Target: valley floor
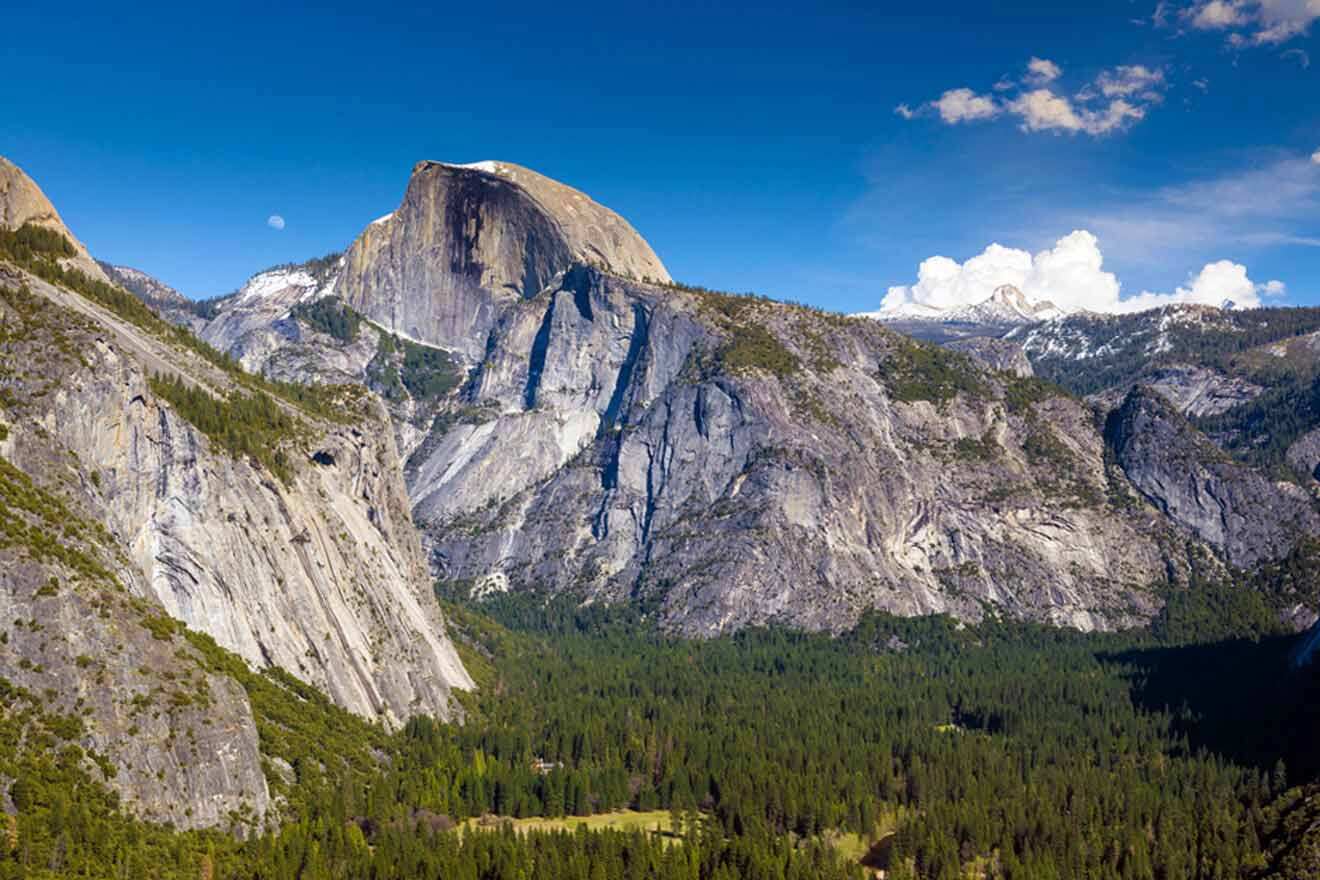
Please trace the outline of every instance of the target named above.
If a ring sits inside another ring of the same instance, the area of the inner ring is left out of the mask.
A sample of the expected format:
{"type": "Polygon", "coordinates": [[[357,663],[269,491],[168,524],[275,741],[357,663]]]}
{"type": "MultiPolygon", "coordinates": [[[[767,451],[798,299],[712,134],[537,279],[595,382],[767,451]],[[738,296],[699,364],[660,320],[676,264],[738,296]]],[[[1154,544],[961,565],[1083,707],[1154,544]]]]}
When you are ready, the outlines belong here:
{"type": "Polygon", "coordinates": [[[6,688],[0,767],[14,818],[0,877],[425,878],[855,878],[882,867],[890,878],[1205,878],[1308,877],[1310,794],[1289,787],[1316,777],[1317,676],[1287,671],[1288,637],[1196,638],[1208,595],[1175,604],[1155,632],[1097,635],[995,621],[963,629],[948,619],[871,617],[837,639],[775,628],[712,640],[688,641],[658,634],[640,612],[515,596],[445,606],[465,660],[481,685],[459,726],[419,717],[394,734],[349,715],[287,676],[244,673],[233,658],[202,637],[189,637],[213,665],[241,680],[256,708],[281,824],[267,829],[179,833],[126,818],[63,738],[77,731],[41,710],[41,696],[6,688]]]}

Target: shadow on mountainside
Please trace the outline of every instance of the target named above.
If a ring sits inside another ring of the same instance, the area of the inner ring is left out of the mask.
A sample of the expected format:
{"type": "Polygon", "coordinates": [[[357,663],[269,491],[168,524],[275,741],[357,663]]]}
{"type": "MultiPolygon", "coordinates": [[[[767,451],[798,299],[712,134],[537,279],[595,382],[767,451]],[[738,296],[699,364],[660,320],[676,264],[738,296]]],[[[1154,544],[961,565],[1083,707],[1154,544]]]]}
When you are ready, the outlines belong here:
{"type": "Polygon", "coordinates": [[[1204,749],[1240,764],[1271,770],[1281,758],[1286,762],[1289,777],[1297,781],[1320,777],[1320,749],[1315,748],[1320,727],[1320,670],[1314,665],[1298,670],[1289,663],[1289,653],[1299,636],[1283,636],[1254,641],[1244,639],[1182,646],[1130,650],[1102,656],[1103,660],[1130,667],[1133,703],[1149,711],[1168,711],[1173,717],[1173,730],[1185,736],[1192,750],[1204,749]]]}

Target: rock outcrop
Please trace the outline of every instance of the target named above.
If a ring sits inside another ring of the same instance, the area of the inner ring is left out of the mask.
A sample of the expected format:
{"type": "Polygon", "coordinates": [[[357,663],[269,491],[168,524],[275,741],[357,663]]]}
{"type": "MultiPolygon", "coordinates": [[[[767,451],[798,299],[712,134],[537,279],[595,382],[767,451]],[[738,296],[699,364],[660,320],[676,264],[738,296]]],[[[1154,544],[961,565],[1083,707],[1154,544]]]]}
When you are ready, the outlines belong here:
{"type": "Polygon", "coordinates": [[[73,246],[76,252],[75,256],[62,261],[66,266],[76,269],[97,280],[107,280],[103,271],[84,246],[68,229],[53,205],[32,179],[16,165],[0,155],[0,227],[19,228],[27,223],[53,230],[65,236],[73,246]]]}
{"type": "MultiPolygon", "coordinates": [[[[394,726],[416,713],[455,717],[454,690],[473,686],[444,630],[406,492],[393,432],[380,402],[357,392],[341,392],[336,403],[311,404],[234,369],[175,329],[101,287],[65,278],[58,287],[0,259],[0,605],[5,648],[0,654],[0,677],[25,691],[0,689],[5,698],[35,694],[52,708],[83,718],[63,728],[93,754],[105,756],[106,779],[139,814],[189,827],[259,820],[270,804],[252,709],[240,681],[216,670],[208,652],[226,649],[258,669],[280,666],[352,711],[394,726]],[[267,439],[273,447],[244,456],[229,440],[274,409],[285,433],[267,439]],[[206,426],[202,397],[239,423],[206,426]]],[[[28,179],[11,173],[2,205],[7,224],[59,221],[28,179]]]]}
{"type": "Polygon", "coordinates": [[[1034,373],[1031,363],[1021,346],[1010,340],[987,337],[971,337],[951,341],[945,344],[949,349],[965,354],[985,367],[1004,372],[1023,378],[1033,377],[1034,373]]]}
{"type": "MultiPolygon", "coordinates": [[[[671,628],[702,635],[775,619],[820,630],[845,628],[869,607],[910,614],[946,611],[970,620],[994,612],[1094,629],[1146,621],[1159,604],[1149,588],[1170,570],[1158,529],[1109,503],[1129,490],[1112,486],[1099,433],[1085,407],[933,348],[919,347],[876,323],[637,280],[665,276],[653,253],[627,225],[573,191],[503,163],[466,167],[421,163],[398,210],[366,227],[335,272],[323,277],[255,278],[204,332],[207,338],[269,375],[314,382],[344,369],[376,388],[383,339],[410,338],[453,351],[470,366],[468,378],[451,394],[393,409],[415,518],[424,530],[434,572],[476,590],[549,589],[609,601],[641,598],[658,605],[671,628]],[[359,338],[335,341],[291,318],[297,305],[336,295],[367,317],[359,338]]],[[[977,352],[998,369],[1028,373],[1014,342],[977,352]]]]}
{"type": "MultiPolygon", "coordinates": [[[[210,672],[195,648],[182,638],[154,598],[150,581],[100,520],[106,478],[95,462],[82,458],[55,430],[59,422],[51,406],[59,400],[70,363],[86,356],[88,368],[104,365],[95,327],[38,295],[27,293],[0,274],[0,510],[0,678],[41,698],[43,711],[77,718],[62,729],[87,751],[106,760],[94,770],[141,816],[186,827],[228,825],[232,814],[258,822],[270,805],[254,719],[244,690],[232,679],[210,672]]],[[[68,376],[76,385],[88,381],[87,373],[68,376]]]]}
{"type": "Polygon", "coordinates": [[[1101,440],[1086,410],[1070,399],[1032,394],[964,359],[913,343],[875,323],[745,298],[688,292],[578,267],[511,311],[492,333],[486,358],[462,394],[459,417],[442,422],[408,463],[416,515],[443,576],[478,589],[551,589],[609,601],[640,599],[657,604],[669,627],[703,635],[774,620],[819,630],[844,628],[870,607],[911,615],[942,611],[973,620],[990,611],[1090,629],[1130,625],[1145,619],[1159,603],[1146,588],[1164,576],[1160,546],[1135,517],[1110,508],[1101,440]]]}
{"type": "Polygon", "coordinates": [[[1286,460],[1291,468],[1301,477],[1313,480],[1320,481],[1320,429],[1315,429],[1304,434],[1291,444],[1286,452],[1286,460]]]}
{"type": "MultiPolygon", "coordinates": [[[[335,263],[315,270],[309,267],[279,267],[257,273],[235,294],[223,301],[217,315],[205,324],[199,334],[205,341],[235,358],[250,372],[265,373],[267,362],[276,352],[299,340],[296,322],[290,321],[290,310],[301,303],[308,303],[333,292],[335,263]]],[[[309,375],[301,380],[311,382],[314,378],[309,375]]]]}
{"type": "MultiPolygon", "coordinates": [[[[1212,527],[1209,513],[1170,502],[1138,464],[1146,438],[1124,438],[1130,473],[1108,465],[1093,411],[1026,378],[1040,362],[1105,411],[1143,374],[1180,410],[1198,417],[1224,412],[1261,394],[1261,386],[1188,361],[1163,361],[1171,353],[1198,351],[1208,333],[1219,347],[1306,329],[1308,316],[1247,316],[1199,307],[1168,308],[1145,316],[1073,316],[1040,324],[1011,289],[952,324],[942,340],[971,359],[941,354],[865,321],[639,280],[664,276],[658,259],[630,227],[580,194],[514,166],[419,164],[399,209],[367,226],[336,268],[318,277],[295,268],[256,277],[204,332],[255,370],[300,382],[356,377],[380,392],[386,353],[407,338],[454,353],[469,370],[465,383],[421,401],[404,392],[391,407],[415,516],[425,532],[434,571],[475,590],[550,589],[603,600],[646,599],[678,630],[703,634],[770,620],[838,630],[871,606],[909,615],[943,610],[971,620],[993,610],[1092,629],[1140,623],[1159,605],[1149,589],[1183,570],[1175,526],[1185,527],[1241,566],[1275,553],[1255,524],[1212,527]],[[367,317],[359,336],[336,340],[293,318],[299,304],[336,296],[367,317]],[[1024,327],[1003,338],[957,338],[1008,309],[1024,327]],[[1138,473],[1152,506],[1144,508],[1131,487],[1138,473]]],[[[1283,498],[1304,529],[1308,503],[1260,478],[1247,491],[1283,498]]]]}
{"type": "Polygon", "coordinates": [[[415,167],[402,202],[394,212],[370,224],[347,251],[337,293],[350,305],[381,326],[402,336],[460,353],[474,362],[482,358],[488,333],[507,308],[540,292],[555,275],[575,263],[594,264],[625,276],[669,281],[668,273],[649,246],[625,220],[579,192],[519,166],[497,161],[465,166],[423,161],[415,167]]]}
{"type": "Polygon", "coordinates": [[[258,666],[278,665],[320,688],[348,710],[397,724],[413,713],[450,714],[450,688],[472,686],[444,633],[410,515],[391,430],[381,430],[384,414],[378,409],[355,424],[306,419],[308,436],[289,485],[249,461],[226,455],[148,388],[148,374],[165,372],[220,394],[228,393],[234,381],[195,354],[172,346],[76,294],[28,278],[30,287],[53,304],[83,314],[103,329],[101,338],[82,353],[86,368],[65,365],[60,390],[50,398],[43,426],[101,475],[98,514],[143,573],[153,595],[169,613],[258,666]]]}
{"type": "Polygon", "coordinates": [[[207,322],[199,310],[197,304],[172,287],[142,271],[131,267],[115,265],[98,260],[97,264],[111,282],[134,294],[165,320],[199,333],[207,322]]]}
{"type": "Polygon", "coordinates": [[[1111,387],[1088,398],[1107,410],[1115,408],[1121,404],[1133,386],[1139,384],[1159,394],[1182,415],[1193,418],[1218,415],[1253,400],[1266,389],[1240,377],[1227,375],[1218,371],[1185,363],[1173,363],[1155,366],[1142,373],[1138,382],[1111,387]]]}
{"type": "Polygon", "coordinates": [[[1320,518],[1306,493],[1296,487],[1272,483],[1259,473],[1233,461],[1177,414],[1160,393],[1139,387],[1130,392],[1121,406],[1110,415],[1105,434],[1118,462],[1134,486],[1170,518],[1222,552],[1230,564],[1245,568],[1286,555],[1300,537],[1320,533],[1320,518]]]}

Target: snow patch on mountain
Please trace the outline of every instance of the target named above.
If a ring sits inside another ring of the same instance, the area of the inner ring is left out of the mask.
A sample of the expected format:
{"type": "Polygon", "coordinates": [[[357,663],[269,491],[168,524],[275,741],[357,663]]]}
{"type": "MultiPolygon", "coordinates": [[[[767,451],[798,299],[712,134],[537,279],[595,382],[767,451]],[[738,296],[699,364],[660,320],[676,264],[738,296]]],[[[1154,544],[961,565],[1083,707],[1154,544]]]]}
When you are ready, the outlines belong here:
{"type": "Polygon", "coordinates": [[[905,302],[873,312],[861,313],[857,316],[888,322],[929,321],[950,324],[971,324],[1001,326],[1016,326],[1050,320],[1069,313],[1047,300],[1033,301],[1014,285],[1000,285],[988,298],[970,305],[955,305],[943,308],[919,302],[905,302]]]}
{"type": "Polygon", "coordinates": [[[254,275],[239,292],[238,303],[246,305],[259,301],[268,300],[278,295],[281,300],[294,303],[303,301],[317,294],[323,285],[303,268],[281,268],[271,270],[254,275]]]}

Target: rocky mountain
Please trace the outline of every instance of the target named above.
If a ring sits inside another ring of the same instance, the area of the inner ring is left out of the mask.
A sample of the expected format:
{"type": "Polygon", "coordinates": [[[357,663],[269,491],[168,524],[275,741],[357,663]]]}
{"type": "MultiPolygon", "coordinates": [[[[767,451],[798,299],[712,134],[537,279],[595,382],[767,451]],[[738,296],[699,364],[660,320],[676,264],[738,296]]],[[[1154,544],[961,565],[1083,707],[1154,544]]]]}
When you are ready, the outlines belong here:
{"type": "MultiPolygon", "coordinates": [[[[1020,344],[1039,373],[1082,393],[1091,393],[1135,381],[1149,370],[1171,363],[1185,363],[1231,373],[1230,359],[1254,349],[1287,341],[1320,330],[1320,309],[1268,309],[1228,310],[1199,305],[1172,305],[1145,312],[1121,315],[1079,314],[1013,330],[1006,337],[1020,344]]],[[[1295,352],[1296,357],[1283,360],[1306,360],[1304,352],[1295,352]]],[[[1268,352],[1277,359],[1284,351],[1268,352]]]]}
{"type": "Polygon", "coordinates": [[[207,307],[197,301],[190,299],[168,285],[140,270],[125,266],[120,266],[97,260],[97,264],[111,282],[134,294],[164,319],[198,333],[206,323],[207,307]]]}
{"type": "MultiPolygon", "coordinates": [[[[1173,309],[1152,319],[1114,319],[1121,327],[1091,349],[1080,338],[1110,324],[1107,316],[1065,315],[1005,287],[976,309],[929,321],[955,355],[891,331],[902,323],[876,322],[657,282],[664,269],[626,223],[593,248],[583,243],[608,225],[572,214],[589,199],[510,165],[421,163],[398,210],[368,226],[343,256],[257,275],[202,333],[252,368],[290,382],[360,381],[385,399],[393,417],[414,516],[424,532],[433,571],[453,587],[481,594],[512,589],[566,591],[592,600],[645,602],[673,629],[703,635],[773,619],[815,629],[839,629],[873,606],[908,615],[941,611],[976,620],[989,611],[1093,629],[1132,625],[1148,618],[1183,577],[1187,540],[1215,551],[1225,565],[1252,565],[1287,554],[1294,538],[1314,530],[1305,505],[1248,466],[1213,471],[1238,521],[1217,532],[1208,526],[1213,507],[1184,504],[1166,459],[1152,458],[1151,441],[1171,430],[1159,419],[1135,420],[1141,429],[1104,431],[1106,416],[1140,377],[1196,417],[1226,412],[1261,386],[1193,364],[1165,364],[1159,376],[1145,370],[1163,354],[1193,350],[1220,310],[1173,309]],[[1144,367],[1114,386],[1084,389],[1055,369],[1068,338],[1068,363],[1140,348],[1144,367]],[[1277,492],[1298,512],[1298,528],[1264,541],[1277,492]],[[1085,405],[1032,376],[1041,364],[1046,377],[1078,392],[1101,391],[1085,405]]],[[[1189,455],[1209,456],[1214,445],[1186,440],[1197,427],[1178,421],[1176,435],[1189,455]]]]}
{"type": "Polygon", "coordinates": [[[576,263],[591,264],[623,276],[668,281],[669,275],[648,244],[620,217],[579,192],[520,166],[502,162],[483,162],[464,166],[422,161],[414,169],[402,202],[396,210],[369,225],[347,251],[335,290],[347,304],[381,326],[404,337],[454,351],[473,361],[483,357],[485,339],[504,309],[539,293],[556,275],[576,263]]]}
{"type": "Polygon", "coordinates": [[[871,606],[908,614],[945,610],[973,620],[990,610],[1089,628],[1131,625],[1159,607],[1152,589],[1169,568],[1159,539],[1133,514],[1115,511],[1101,437],[1087,410],[1039,385],[991,372],[862,320],[658,283],[664,269],[630,228],[591,247],[580,242],[606,222],[583,226],[567,209],[592,202],[503,163],[471,168],[425,162],[416,169],[400,209],[367,227],[339,264],[316,276],[304,267],[257,275],[202,334],[269,376],[312,382],[355,377],[384,395],[393,368],[406,406],[393,405],[414,515],[425,534],[436,574],[474,590],[552,589],[610,601],[638,599],[654,604],[672,629],[707,634],[770,620],[837,630],[871,606]],[[418,364],[447,356],[457,367],[452,381],[423,381],[418,364]],[[966,475],[956,482],[941,478],[953,463],[966,475]],[[529,179],[542,188],[518,192],[529,179]]]}
{"type": "Polygon", "coordinates": [[[358,714],[394,725],[417,713],[452,716],[452,691],[473,686],[445,633],[405,493],[396,446],[379,403],[352,390],[311,393],[263,382],[238,370],[190,334],[164,323],[120,287],[61,269],[62,246],[38,237],[36,247],[0,252],[0,554],[0,602],[4,615],[0,678],[30,695],[46,694],[45,709],[79,715],[83,748],[105,757],[108,779],[140,813],[186,826],[229,822],[232,810],[257,819],[270,805],[252,708],[242,686],[213,661],[214,652],[230,652],[255,669],[280,667],[358,714]]]}
{"type": "Polygon", "coordinates": [[[1000,285],[988,298],[976,304],[943,308],[917,303],[907,303],[897,307],[859,314],[855,317],[875,319],[915,338],[944,342],[967,338],[995,337],[1003,335],[1017,328],[1059,318],[1066,313],[1050,301],[1033,301],[1014,285],[1000,285]]]}
{"type": "Polygon", "coordinates": [[[470,414],[436,432],[408,463],[416,517],[428,533],[440,572],[482,590],[543,587],[616,601],[632,597],[655,603],[672,628],[705,635],[772,619],[820,630],[847,626],[867,607],[911,614],[945,611],[973,620],[990,611],[1089,628],[1129,625],[1158,604],[1149,589],[1163,571],[1157,538],[1141,530],[1138,517],[1113,511],[1102,443],[1084,408],[1039,386],[982,371],[969,361],[911,341],[876,324],[762,301],[643,284],[582,267],[506,316],[492,335],[487,359],[459,396],[470,414]]]}
{"type": "Polygon", "coordinates": [[[49,230],[63,236],[72,246],[72,255],[60,255],[59,261],[62,265],[76,269],[93,279],[103,281],[107,279],[98,263],[92,258],[85,247],[68,229],[53,205],[32,179],[15,164],[0,155],[0,227],[14,229],[29,225],[49,230]]]}
{"type": "Polygon", "coordinates": [[[1106,412],[1118,407],[1136,385],[1153,389],[1232,457],[1263,472],[1268,478],[1298,481],[1304,488],[1320,490],[1315,473],[1320,455],[1320,308],[1223,308],[1184,304],[1124,315],[1078,313],[1011,327],[987,324],[946,326],[929,320],[914,328],[903,322],[888,324],[968,354],[995,368],[1021,371],[1026,363],[1036,375],[1085,398],[1094,407],[1106,412]]]}
{"type": "Polygon", "coordinates": [[[1230,563],[1246,570],[1264,560],[1282,558],[1304,536],[1320,533],[1320,515],[1305,490],[1287,483],[1275,484],[1257,472],[1235,462],[1186,422],[1160,392],[1148,387],[1136,387],[1109,417],[1106,436],[1120,466],[1135,486],[1167,515],[1222,552],[1230,563]]]}
{"type": "Polygon", "coordinates": [[[975,336],[950,340],[944,343],[947,348],[965,354],[985,367],[1024,378],[1034,377],[1034,368],[1022,347],[1014,342],[998,338],[985,336],[975,336]]]}

